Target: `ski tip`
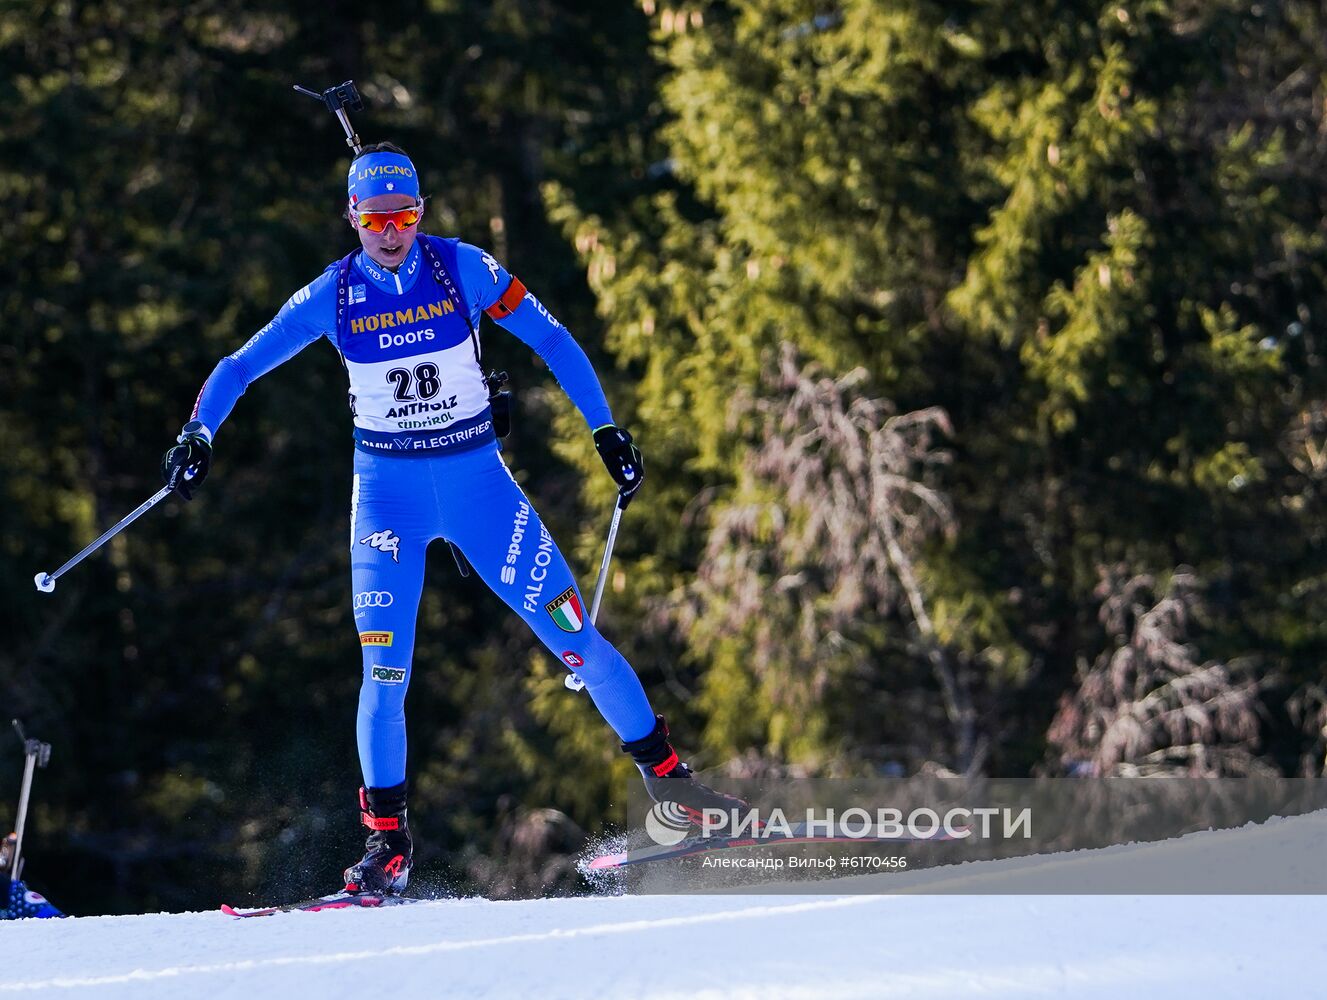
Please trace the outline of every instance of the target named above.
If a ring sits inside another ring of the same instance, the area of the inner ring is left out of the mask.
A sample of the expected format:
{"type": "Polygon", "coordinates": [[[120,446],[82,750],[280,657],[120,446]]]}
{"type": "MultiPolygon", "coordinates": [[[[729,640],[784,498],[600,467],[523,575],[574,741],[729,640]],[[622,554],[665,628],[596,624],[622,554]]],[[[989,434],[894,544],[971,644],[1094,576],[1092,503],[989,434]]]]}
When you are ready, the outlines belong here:
{"type": "Polygon", "coordinates": [[[602,855],[593,859],[586,865],[587,870],[594,871],[613,869],[620,866],[625,863],[627,856],[625,852],[602,855]]]}
{"type": "Polygon", "coordinates": [[[270,915],[278,911],[273,908],[264,908],[253,910],[243,910],[235,908],[229,904],[223,903],[220,907],[221,912],[229,916],[240,918],[270,915]]]}

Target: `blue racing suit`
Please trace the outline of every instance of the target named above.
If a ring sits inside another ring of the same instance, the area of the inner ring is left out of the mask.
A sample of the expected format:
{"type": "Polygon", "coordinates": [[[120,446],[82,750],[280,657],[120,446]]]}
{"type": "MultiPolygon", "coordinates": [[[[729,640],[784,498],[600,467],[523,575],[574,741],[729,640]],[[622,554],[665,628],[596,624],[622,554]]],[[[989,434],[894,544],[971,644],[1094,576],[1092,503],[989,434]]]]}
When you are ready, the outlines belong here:
{"type": "Polygon", "coordinates": [[[487,585],[524,619],[551,652],[579,674],[599,711],[625,743],[652,731],[656,720],[638,678],[623,656],[596,631],[565,559],[501,458],[481,369],[478,330],[485,313],[541,355],[592,429],[612,422],[611,413],[589,360],[564,326],[488,253],[465,243],[421,235],[395,273],[381,268],[361,250],[335,263],[288,300],[274,319],[216,367],[199,394],[193,415],[214,435],[248,385],[322,336],[332,341],[348,370],[356,451],[349,517],[353,605],[362,653],[363,674],[358,713],[358,748],[366,786],[380,789],[404,782],[406,770],[405,696],[412,672],[415,628],[428,543],[441,537],[456,545],[487,585]]]}

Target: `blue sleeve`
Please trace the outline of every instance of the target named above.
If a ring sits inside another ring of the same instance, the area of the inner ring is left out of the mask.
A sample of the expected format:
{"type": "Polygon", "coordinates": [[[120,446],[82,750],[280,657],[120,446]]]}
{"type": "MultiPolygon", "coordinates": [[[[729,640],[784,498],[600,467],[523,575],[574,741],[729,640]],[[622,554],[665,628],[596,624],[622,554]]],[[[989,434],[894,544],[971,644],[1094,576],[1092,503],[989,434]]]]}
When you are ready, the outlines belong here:
{"type": "MultiPolygon", "coordinates": [[[[535,351],[547,364],[563,390],[580,411],[592,430],[613,423],[612,414],[597,376],[588,358],[567,329],[529,291],[515,310],[497,323],[535,351]]],[[[488,252],[462,242],[457,244],[458,280],[472,312],[471,320],[477,330],[482,313],[497,302],[511,285],[513,278],[488,252]]]]}
{"type": "Polygon", "coordinates": [[[204,384],[195,404],[192,416],[203,423],[214,436],[239,398],[251,383],[289,359],[321,336],[332,331],[335,323],[335,297],[336,265],[332,265],[320,276],[292,296],[270,322],[256,333],[238,350],[221,360],[204,384]]]}

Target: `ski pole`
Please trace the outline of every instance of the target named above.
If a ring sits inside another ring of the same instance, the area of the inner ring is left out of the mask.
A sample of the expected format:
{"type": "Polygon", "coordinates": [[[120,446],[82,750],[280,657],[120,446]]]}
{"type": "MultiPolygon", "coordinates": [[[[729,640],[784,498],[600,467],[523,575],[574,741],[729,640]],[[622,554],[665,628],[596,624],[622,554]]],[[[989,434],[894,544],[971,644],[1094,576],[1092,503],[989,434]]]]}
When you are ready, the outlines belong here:
{"type": "Polygon", "coordinates": [[[39,766],[44,768],[48,764],[51,750],[50,745],[34,739],[28,739],[19,720],[15,719],[12,724],[24,746],[25,754],[25,764],[18,808],[10,873],[10,879],[17,882],[21,873],[21,850],[32,781],[35,768],[39,766]]]}
{"type": "Polygon", "coordinates": [[[348,80],[337,86],[328,88],[319,93],[299,85],[293,85],[294,90],[323,102],[328,109],[336,116],[346,135],[346,142],[357,156],[361,154],[362,144],[360,138],[350,123],[346,109],[361,111],[364,106],[353,80],[348,80]]]}
{"type": "Polygon", "coordinates": [[[44,593],[53,593],[56,580],[102,546],[113,537],[163,500],[172,492],[171,487],[165,486],[123,519],[96,539],[52,574],[40,572],[33,578],[38,590],[44,593]]]}
{"type": "MultiPolygon", "coordinates": [[[[620,492],[616,503],[598,576],[596,583],[589,616],[590,624],[595,624],[603,593],[613,549],[623,513],[630,501],[632,493],[620,492]]],[[[585,685],[583,680],[573,671],[564,678],[564,686],[573,691],[580,691],[585,685]]]]}

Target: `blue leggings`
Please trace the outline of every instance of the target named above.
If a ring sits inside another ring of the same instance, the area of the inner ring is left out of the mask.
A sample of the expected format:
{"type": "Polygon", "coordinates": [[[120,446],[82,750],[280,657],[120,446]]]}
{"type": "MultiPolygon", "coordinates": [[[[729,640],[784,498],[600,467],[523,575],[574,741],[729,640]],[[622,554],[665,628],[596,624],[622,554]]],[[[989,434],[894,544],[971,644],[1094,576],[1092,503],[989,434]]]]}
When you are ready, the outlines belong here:
{"type": "Polygon", "coordinates": [[[444,537],[460,549],[482,580],[526,621],[546,647],[581,678],[600,713],[625,743],[650,733],[655,718],[638,677],[621,654],[596,631],[569,568],[538,515],[511,476],[494,442],[465,452],[432,457],[378,455],[356,450],[351,519],[351,554],[354,612],[363,654],[363,676],[357,720],[358,749],[365,783],[370,787],[391,787],[406,779],[406,747],[404,701],[411,674],[417,612],[422,591],[426,549],[431,541],[444,537]]]}

